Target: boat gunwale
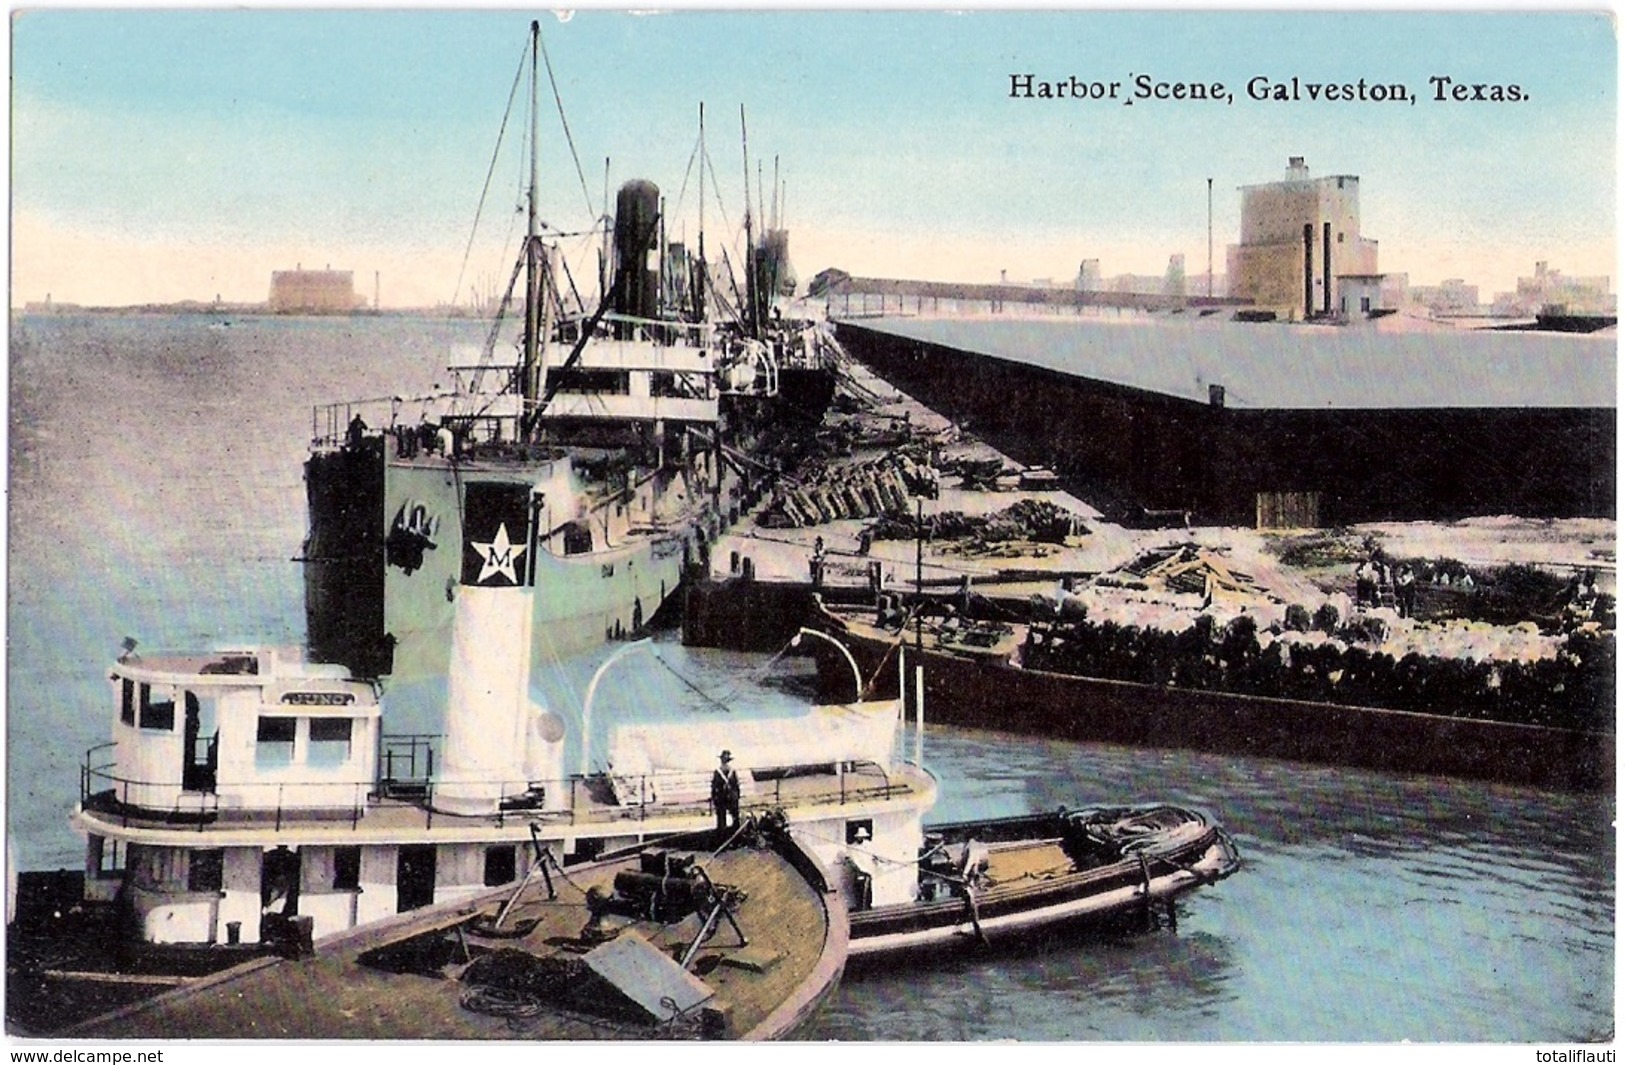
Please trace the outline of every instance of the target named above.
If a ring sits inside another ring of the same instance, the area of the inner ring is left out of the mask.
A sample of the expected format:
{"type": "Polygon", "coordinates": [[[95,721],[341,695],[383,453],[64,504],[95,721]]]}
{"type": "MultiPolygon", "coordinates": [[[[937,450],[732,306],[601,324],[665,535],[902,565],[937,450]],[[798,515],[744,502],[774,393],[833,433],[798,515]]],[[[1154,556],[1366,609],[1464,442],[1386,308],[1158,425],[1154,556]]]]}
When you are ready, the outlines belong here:
{"type": "Polygon", "coordinates": [[[988,896],[979,896],[976,919],[967,917],[963,896],[931,904],[932,912],[896,913],[868,911],[893,920],[884,926],[854,913],[850,962],[859,968],[885,963],[982,932],[980,938],[966,942],[1014,943],[1062,927],[1108,922],[1122,917],[1131,907],[1171,900],[1233,874],[1240,866],[1240,859],[1228,836],[1221,832],[1194,865],[1216,860],[1221,866],[1210,873],[1179,865],[1146,881],[1138,875],[1121,884],[1079,894],[1080,884],[1072,883],[1067,891],[1052,882],[1038,905],[1012,906],[1011,895],[993,901],[1001,905],[989,905],[988,896]],[[1128,890],[1129,896],[1090,907],[1092,899],[1128,890]]]}
{"type": "MultiPolygon", "coordinates": [[[[1148,872],[1153,879],[1190,872],[1198,884],[1224,878],[1234,871],[1234,865],[1222,872],[1210,875],[1200,873],[1177,860],[1192,852],[1202,856],[1190,865],[1198,864],[1217,848],[1222,852],[1219,829],[1212,827],[1202,837],[1169,853],[1147,856],[1145,868],[1129,856],[1107,865],[1062,874],[1030,883],[997,883],[975,892],[978,907],[994,908],[1051,894],[1066,894],[1083,889],[1100,887],[1118,880],[1142,884],[1148,872]]],[[[964,911],[964,899],[961,894],[942,899],[897,903],[873,908],[853,914],[854,923],[861,925],[914,914],[927,915],[964,911]]]]}

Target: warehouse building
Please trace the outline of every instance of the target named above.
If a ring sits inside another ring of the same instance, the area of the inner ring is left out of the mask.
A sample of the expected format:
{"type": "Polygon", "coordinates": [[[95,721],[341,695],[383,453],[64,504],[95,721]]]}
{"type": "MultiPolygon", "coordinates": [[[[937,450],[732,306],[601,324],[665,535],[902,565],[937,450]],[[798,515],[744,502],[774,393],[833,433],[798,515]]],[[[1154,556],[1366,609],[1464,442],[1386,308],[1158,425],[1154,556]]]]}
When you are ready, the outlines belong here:
{"type": "Polygon", "coordinates": [[[362,301],[355,291],[352,272],[327,269],[306,271],[301,268],[289,271],[273,271],[268,306],[273,313],[348,313],[362,307],[362,301]]]}
{"type": "Polygon", "coordinates": [[[1231,321],[1160,313],[1119,319],[943,320],[897,318],[838,323],[838,337],[854,356],[915,397],[965,425],[1020,463],[1053,467],[1066,486],[1117,521],[1166,520],[1186,514],[1201,524],[1311,526],[1383,520],[1440,520],[1502,513],[1534,517],[1615,515],[1615,333],[1460,330],[1398,316],[1346,326],[1231,321]]]}

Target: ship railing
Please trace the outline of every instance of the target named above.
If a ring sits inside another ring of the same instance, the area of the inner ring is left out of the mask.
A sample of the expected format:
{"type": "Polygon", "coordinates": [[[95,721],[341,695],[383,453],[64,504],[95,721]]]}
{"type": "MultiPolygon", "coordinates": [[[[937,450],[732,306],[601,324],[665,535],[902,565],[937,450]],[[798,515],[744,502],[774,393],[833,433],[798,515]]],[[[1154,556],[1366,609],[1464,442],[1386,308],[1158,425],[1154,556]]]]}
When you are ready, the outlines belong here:
{"type": "Polygon", "coordinates": [[[377,766],[378,770],[377,793],[381,798],[410,800],[423,798],[428,794],[435,770],[436,749],[442,737],[438,734],[386,734],[381,737],[377,766]]]}
{"type": "MultiPolygon", "coordinates": [[[[438,782],[429,778],[409,791],[388,793],[381,787],[375,797],[393,800],[392,825],[404,815],[411,817],[400,826],[430,829],[438,822],[464,823],[472,817],[505,828],[510,822],[528,823],[543,822],[572,826],[646,821],[655,816],[707,816],[710,812],[709,773],[655,772],[623,775],[579,774],[559,779],[460,780],[459,791],[478,790],[489,797],[490,811],[478,814],[448,813],[437,794],[438,782]],[[563,801],[549,802],[549,796],[563,795],[563,801]]],[[[894,800],[911,794],[912,784],[894,779],[884,766],[869,761],[845,762],[838,772],[813,775],[796,768],[765,770],[741,798],[741,810],[762,810],[786,806],[818,806],[894,800]]]]}
{"type": "Polygon", "coordinates": [[[111,785],[114,780],[110,772],[117,766],[113,754],[117,744],[110,741],[88,749],[80,766],[80,806],[88,806],[91,798],[100,789],[97,784],[105,779],[111,785]]]}
{"type": "MultiPolygon", "coordinates": [[[[114,763],[106,760],[113,743],[89,749],[81,766],[80,806],[87,812],[117,819],[120,824],[183,826],[199,830],[222,822],[263,824],[279,832],[291,824],[344,824],[357,829],[365,819],[384,816],[394,828],[433,827],[438,819],[465,823],[471,816],[502,827],[512,821],[548,821],[572,826],[646,821],[654,816],[706,815],[710,810],[709,773],[588,774],[550,780],[488,780],[472,785],[491,799],[488,813],[452,814],[437,809],[433,735],[388,736],[379,766],[386,771],[375,781],[227,782],[215,791],[186,791],[177,780],[151,781],[116,775],[114,763]]],[[[843,763],[835,773],[793,767],[757,772],[741,801],[742,809],[831,805],[894,800],[913,790],[875,762],[843,763]]],[[[467,790],[472,782],[460,781],[459,789],[467,790]]]]}
{"type": "MultiPolygon", "coordinates": [[[[844,763],[832,774],[824,767],[787,767],[754,771],[750,788],[741,797],[742,808],[769,808],[790,805],[843,805],[860,801],[891,800],[912,791],[909,783],[894,781],[884,766],[868,760],[844,763]]],[[[652,812],[667,813],[688,809],[698,812],[710,809],[710,773],[666,773],[573,778],[587,786],[601,780],[611,788],[618,802],[608,809],[611,815],[632,816],[644,821],[652,812]]],[[[589,815],[598,813],[598,808],[590,808],[589,815]]]]}
{"type": "Polygon", "coordinates": [[[311,449],[316,450],[335,449],[344,445],[349,439],[352,424],[358,416],[372,433],[392,428],[403,405],[426,401],[393,396],[384,396],[314,405],[312,412],[311,449]]]}
{"type": "Polygon", "coordinates": [[[326,823],[349,822],[352,828],[358,827],[377,798],[373,781],[337,780],[322,782],[247,781],[207,790],[187,789],[179,779],[150,780],[118,775],[113,762],[101,761],[111,743],[89,750],[81,767],[80,807],[88,813],[116,820],[123,828],[134,824],[192,828],[199,831],[221,822],[269,824],[279,831],[288,823],[317,820],[326,823]]]}
{"type": "Polygon", "coordinates": [[[717,328],[716,323],[709,321],[691,322],[672,319],[654,319],[612,312],[602,315],[601,322],[608,324],[608,330],[600,324],[600,331],[624,332],[626,327],[630,327],[638,333],[638,338],[653,343],[669,345],[680,343],[688,343],[698,347],[705,347],[710,341],[717,328]],[[622,330],[613,330],[616,325],[621,326],[622,330]]]}

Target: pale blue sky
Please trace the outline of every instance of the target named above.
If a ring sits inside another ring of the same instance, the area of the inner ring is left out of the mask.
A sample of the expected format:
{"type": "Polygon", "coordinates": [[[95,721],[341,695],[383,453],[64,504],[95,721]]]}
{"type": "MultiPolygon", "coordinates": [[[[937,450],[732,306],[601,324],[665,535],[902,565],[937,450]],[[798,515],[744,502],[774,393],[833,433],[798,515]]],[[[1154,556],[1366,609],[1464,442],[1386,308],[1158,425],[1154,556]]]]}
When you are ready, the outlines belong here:
{"type": "MultiPolygon", "coordinates": [[[[971,280],[1071,277],[1082,258],[1101,258],[1104,273],[1161,273],[1171,252],[1183,252],[1193,275],[1207,265],[1206,179],[1214,178],[1215,265],[1237,233],[1240,185],[1279,180],[1289,155],[1304,155],[1313,173],[1360,175],[1364,234],[1381,242],[1380,266],[1425,284],[1456,276],[1501,291],[1543,258],[1568,274],[1615,274],[1616,37],[1608,14],[1056,12],[696,12],[645,16],[585,10],[564,23],[547,14],[542,29],[594,202],[601,197],[607,155],[613,182],[647,176],[666,189],[672,227],[697,225],[693,177],[679,216],[675,202],[695,142],[698,103],[706,102],[709,150],[732,225],[742,217],[739,105],[746,106],[752,157],[785,176],[793,261],[804,278],[829,265],[860,274],[971,280]],[[1222,81],[1236,94],[1233,104],[1010,99],[1010,74],[1124,82],[1141,72],[1167,81],[1222,81]],[[1252,102],[1244,93],[1248,77],[1406,83],[1424,97],[1414,105],[1252,102]],[[1434,103],[1426,80],[1432,75],[1521,86],[1524,103],[1434,103]]],[[[272,269],[301,264],[354,270],[367,293],[378,271],[386,305],[449,299],[531,15],[518,11],[25,11],[12,14],[13,304],[45,297],[96,304],[189,298],[264,299],[272,269]]],[[[584,224],[588,209],[544,85],[544,216],[569,227],[584,224]]],[[[519,163],[504,160],[496,203],[513,208],[519,163]]],[[[506,272],[493,249],[471,268],[480,276],[506,272]]],[[[724,239],[715,199],[710,202],[707,243],[724,239]]]]}

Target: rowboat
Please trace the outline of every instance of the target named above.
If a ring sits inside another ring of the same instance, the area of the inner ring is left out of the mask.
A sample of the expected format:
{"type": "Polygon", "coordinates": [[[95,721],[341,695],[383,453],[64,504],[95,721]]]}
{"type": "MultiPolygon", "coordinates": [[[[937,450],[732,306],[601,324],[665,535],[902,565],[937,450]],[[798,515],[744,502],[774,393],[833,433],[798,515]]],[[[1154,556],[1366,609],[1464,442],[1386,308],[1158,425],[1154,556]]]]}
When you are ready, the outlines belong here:
{"type": "Polygon", "coordinates": [[[919,888],[914,901],[856,909],[851,916],[850,954],[854,962],[959,948],[977,948],[1028,941],[1064,926],[1132,921],[1155,923],[1161,913],[1175,924],[1175,901],[1182,895],[1231,875],[1241,866],[1236,847],[1226,832],[1205,812],[1170,804],[1085,809],[927,827],[925,847],[918,865],[919,888]]]}

